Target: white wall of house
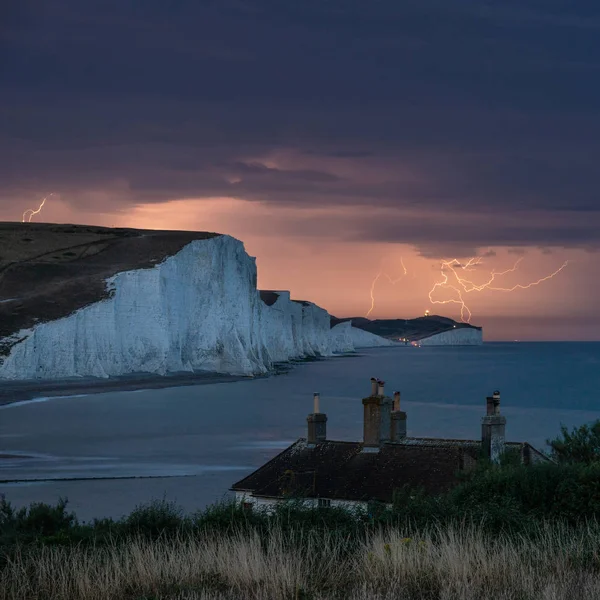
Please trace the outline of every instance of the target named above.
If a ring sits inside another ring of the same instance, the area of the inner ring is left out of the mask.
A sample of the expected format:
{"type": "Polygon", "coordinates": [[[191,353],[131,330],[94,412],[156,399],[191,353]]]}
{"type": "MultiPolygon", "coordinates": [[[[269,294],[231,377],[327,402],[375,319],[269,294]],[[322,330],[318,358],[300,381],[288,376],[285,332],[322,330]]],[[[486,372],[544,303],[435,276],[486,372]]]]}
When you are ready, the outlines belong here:
{"type": "Polygon", "coordinates": [[[358,509],[366,509],[369,503],[365,502],[348,500],[340,500],[332,499],[331,502],[331,506],[334,507],[343,508],[350,511],[358,509]]]}
{"type": "Polygon", "coordinates": [[[268,511],[273,509],[277,505],[279,501],[276,499],[256,497],[249,492],[236,491],[235,494],[236,502],[249,504],[256,508],[266,509],[268,511]]]}
{"type": "MultiPolygon", "coordinates": [[[[272,512],[275,507],[279,504],[286,502],[286,499],[278,499],[257,497],[248,492],[235,491],[235,498],[237,502],[250,504],[254,508],[266,510],[268,512],[272,512]]],[[[321,499],[324,500],[329,500],[329,506],[333,507],[342,508],[351,511],[358,509],[366,509],[368,505],[367,502],[333,499],[321,499]]],[[[299,501],[306,507],[319,507],[319,499],[315,498],[306,498],[299,501]]]]}

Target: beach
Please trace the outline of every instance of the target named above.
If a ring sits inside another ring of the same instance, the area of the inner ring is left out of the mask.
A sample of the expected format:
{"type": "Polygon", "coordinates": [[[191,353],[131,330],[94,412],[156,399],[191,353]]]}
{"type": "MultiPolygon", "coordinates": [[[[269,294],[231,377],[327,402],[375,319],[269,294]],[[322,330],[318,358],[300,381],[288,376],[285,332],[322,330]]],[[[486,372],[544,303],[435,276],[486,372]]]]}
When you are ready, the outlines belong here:
{"type": "Polygon", "coordinates": [[[47,380],[22,380],[18,381],[8,380],[0,381],[0,406],[17,402],[21,402],[44,398],[71,396],[156,389],[186,386],[193,386],[249,380],[265,376],[261,375],[253,377],[211,373],[176,373],[163,376],[152,374],[135,374],[123,376],[106,378],[78,378],[47,380]]]}

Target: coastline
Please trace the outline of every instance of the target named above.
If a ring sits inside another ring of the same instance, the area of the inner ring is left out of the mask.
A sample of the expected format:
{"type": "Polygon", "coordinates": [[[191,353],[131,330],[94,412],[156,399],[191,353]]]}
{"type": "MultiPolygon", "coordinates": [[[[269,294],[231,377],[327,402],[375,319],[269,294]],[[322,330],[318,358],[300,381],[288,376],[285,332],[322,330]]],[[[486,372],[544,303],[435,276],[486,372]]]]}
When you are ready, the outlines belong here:
{"type": "MultiPolygon", "coordinates": [[[[343,440],[359,440],[362,406],[356,400],[369,377],[375,374],[401,390],[411,429],[422,436],[478,439],[482,399],[489,387],[499,381],[510,417],[507,433],[509,439],[524,439],[541,449],[563,423],[569,428],[600,416],[592,392],[600,386],[600,371],[596,370],[600,346],[586,344],[576,348],[558,344],[528,346],[508,343],[480,347],[434,348],[390,347],[360,350],[361,355],[335,356],[289,365],[287,373],[229,385],[176,387],[173,378],[159,378],[168,388],[128,393],[111,392],[78,398],[41,401],[40,406],[13,404],[0,409],[0,450],[4,454],[29,454],[33,459],[6,459],[1,467],[2,479],[86,477],[86,481],[4,484],[7,499],[19,507],[35,502],[52,503],[64,496],[83,519],[105,516],[117,517],[130,513],[139,502],[166,496],[191,512],[221,499],[233,480],[231,468],[257,469],[280,450],[287,447],[305,432],[306,413],[310,411],[313,391],[320,391],[322,404],[329,416],[330,436],[343,440]],[[194,477],[182,478],[91,481],[88,477],[157,474],[199,473],[194,477]],[[570,372],[578,386],[565,395],[560,383],[562,371],[570,372]],[[540,381],[547,393],[539,394],[540,381]],[[522,380],[523,371],[531,376],[522,380]]],[[[33,395],[43,395],[37,385],[33,395]]]]}
{"type": "Polygon", "coordinates": [[[137,391],[235,382],[261,379],[284,374],[300,364],[332,359],[333,358],[359,357],[361,348],[352,352],[342,353],[331,356],[310,356],[281,363],[275,363],[272,370],[267,373],[254,375],[231,375],[222,373],[208,372],[189,373],[189,372],[160,375],[149,373],[141,373],[110,377],[105,379],[90,377],[77,377],[65,379],[15,380],[0,380],[0,407],[22,402],[28,402],[48,398],[69,397],[114,392],[137,391]]]}
{"type": "Polygon", "coordinates": [[[226,383],[262,378],[271,375],[241,376],[213,373],[179,373],[163,376],[149,373],[147,374],[135,374],[104,379],[96,378],[76,378],[49,380],[5,380],[0,383],[0,407],[20,402],[32,401],[41,398],[46,398],[141,390],[226,383]]]}

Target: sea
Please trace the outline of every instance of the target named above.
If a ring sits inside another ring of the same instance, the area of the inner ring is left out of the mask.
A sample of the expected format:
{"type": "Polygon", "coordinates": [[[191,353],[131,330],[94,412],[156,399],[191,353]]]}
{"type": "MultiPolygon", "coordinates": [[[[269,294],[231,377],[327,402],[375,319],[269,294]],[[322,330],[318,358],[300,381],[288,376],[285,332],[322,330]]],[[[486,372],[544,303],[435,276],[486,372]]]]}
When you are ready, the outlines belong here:
{"type": "Polygon", "coordinates": [[[371,376],[384,380],[387,394],[400,389],[402,409],[407,412],[409,436],[479,439],[486,397],[496,390],[501,392],[501,412],[507,417],[507,440],[527,441],[544,451],[548,439],[559,435],[561,425],[577,426],[600,418],[600,343],[491,343],[470,347],[400,347],[368,349],[352,354],[297,364],[277,375],[226,383],[38,399],[0,407],[0,454],[18,457],[0,460],[0,492],[16,507],[38,502],[54,503],[60,498],[68,498],[68,506],[83,521],[104,517],[120,517],[153,500],[171,500],[188,514],[231,496],[229,488],[299,438],[306,436],[306,417],[312,410],[314,392],[320,392],[321,411],[327,413],[327,438],[335,440],[362,440],[363,397],[369,395],[371,376]]]}

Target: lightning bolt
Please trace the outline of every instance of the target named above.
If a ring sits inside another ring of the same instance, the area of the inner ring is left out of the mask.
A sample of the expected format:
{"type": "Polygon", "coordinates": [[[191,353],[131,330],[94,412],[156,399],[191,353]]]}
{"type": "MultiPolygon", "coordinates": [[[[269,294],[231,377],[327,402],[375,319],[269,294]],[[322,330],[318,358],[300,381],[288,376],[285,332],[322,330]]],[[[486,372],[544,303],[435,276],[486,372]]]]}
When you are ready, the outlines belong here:
{"type": "Polygon", "coordinates": [[[31,222],[33,216],[40,213],[46,202],[48,198],[49,198],[55,194],[52,193],[47,196],[43,198],[40,205],[37,210],[28,209],[23,213],[22,222],[26,222],[26,218],[29,217],[27,222],[31,222]]]}
{"type": "Polygon", "coordinates": [[[407,270],[402,258],[401,256],[400,261],[403,269],[403,273],[399,278],[394,279],[388,274],[382,271],[379,272],[374,279],[371,285],[370,293],[371,301],[371,307],[364,317],[368,318],[373,311],[375,306],[375,286],[377,282],[382,276],[386,277],[389,282],[393,285],[397,283],[407,274],[407,270]]]}
{"type": "Polygon", "coordinates": [[[518,259],[512,267],[501,272],[491,271],[489,279],[485,282],[479,285],[460,275],[457,269],[465,271],[471,271],[484,260],[480,257],[470,259],[464,265],[457,259],[441,261],[441,272],[442,280],[435,283],[429,293],[429,299],[432,304],[443,304],[454,303],[460,305],[461,320],[466,323],[470,322],[472,314],[464,299],[463,294],[488,290],[506,292],[512,292],[518,289],[528,289],[552,278],[567,266],[567,260],[555,271],[535,281],[525,284],[516,284],[511,287],[500,287],[492,285],[497,277],[516,271],[522,258],[518,259]],[[444,300],[434,300],[433,295],[437,289],[451,289],[454,297],[444,300]],[[450,284],[448,270],[454,277],[454,281],[450,284]]]}
{"type": "Polygon", "coordinates": [[[374,279],[371,285],[370,293],[371,301],[371,306],[367,313],[366,314],[365,316],[367,319],[374,309],[375,305],[375,297],[374,295],[375,285],[378,280],[382,275],[382,272],[379,272],[374,279]]]}

